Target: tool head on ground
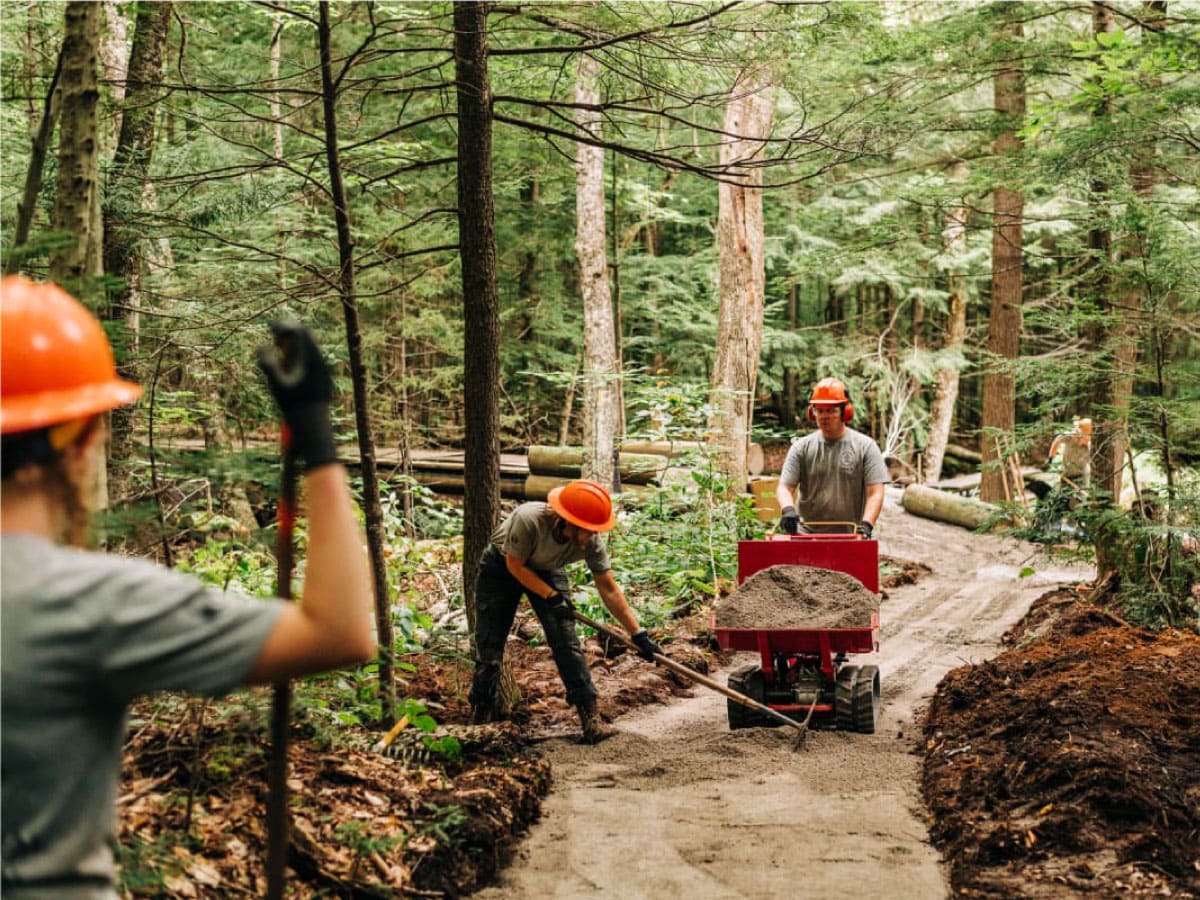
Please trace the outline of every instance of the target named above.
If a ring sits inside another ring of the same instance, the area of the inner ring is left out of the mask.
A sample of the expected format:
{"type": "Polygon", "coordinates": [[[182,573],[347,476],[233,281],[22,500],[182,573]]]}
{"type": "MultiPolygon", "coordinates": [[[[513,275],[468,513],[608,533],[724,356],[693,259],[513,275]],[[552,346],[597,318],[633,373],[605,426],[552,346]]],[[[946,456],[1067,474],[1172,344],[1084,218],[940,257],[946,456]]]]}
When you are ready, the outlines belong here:
{"type": "Polygon", "coordinates": [[[565,485],[552,489],[548,495],[548,502],[554,512],[567,522],[589,531],[600,533],[609,531],[615,526],[617,521],[610,496],[607,490],[596,482],[585,480],[575,480],[565,485]]]}
{"type": "MultiPolygon", "coordinates": [[[[142,392],[140,386],[118,377],[111,345],[98,320],[78,301],[55,283],[36,283],[22,276],[6,276],[0,284],[0,432],[6,436],[83,420],[136,401],[142,392]]],[[[83,430],[75,427],[75,437],[83,430]]]]}
{"type": "Polygon", "coordinates": [[[810,398],[807,413],[808,421],[816,423],[816,418],[814,408],[840,406],[842,410],[842,421],[846,423],[850,422],[854,414],[854,410],[849,393],[843,382],[838,379],[830,377],[821,380],[815,385],[810,398]]]}
{"type": "MultiPolygon", "coordinates": [[[[737,703],[775,720],[780,724],[790,726],[798,731],[793,749],[797,750],[802,749],[812,711],[804,722],[798,722],[757,701],[718,682],[674,660],[662,653],[654,653],[653,662],[695,683],[711,689],[737,703]]],[[[573,610],[574,619],[636,652],[639,648],[630,637],[623,632],[590,618],[577,610],[573,610]]]]}

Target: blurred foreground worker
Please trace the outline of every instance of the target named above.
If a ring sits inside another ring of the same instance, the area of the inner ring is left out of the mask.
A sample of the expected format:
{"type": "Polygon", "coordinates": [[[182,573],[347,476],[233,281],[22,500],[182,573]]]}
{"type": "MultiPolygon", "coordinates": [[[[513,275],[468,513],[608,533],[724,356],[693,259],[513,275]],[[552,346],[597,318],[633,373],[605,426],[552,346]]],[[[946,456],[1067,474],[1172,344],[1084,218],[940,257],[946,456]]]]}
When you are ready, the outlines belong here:
{"type": "Polygon", "coordinates": [[[578,709],[584,743],[596,743],[615,733],[603,723],[597,710],[597,694],[576,632],[569,580],[562,567],[584,559],[608,612],[625,628],[643,658],[653,662],[653,654],[663,652],[640,626],[611,570],[608,555],[599,536],[616,525],[610,494],[599,484],[578,479],[549,492],[547,502],[523,502],[497,527],[481,560],[476,586],[476,660],[470,696],[473,722],[483,724],[498,718],[498,689],[505,646],[522,594],[527,595],[541,625],[566,690],[566,701],[578,709]]]}
{"type": "Polygon", "coordinates": [[[136,400],[142,389],[117,377],[110,345],[96,318],[60,287],[11,276],[0,281],[0,424],[3,476],[0,506],[0,657],[2,704],[2,856],[0,893],[8,900],[107,900],[118,897],[114,887],[115,806],[128,703],[155,690],[179,690],[219,696],[241,685],[267,683],[367,660],[375,654],[371,615],[371,590],[363,544],[344,470],[336,461],[329,412],[333,383],[310,333],[296,326],[276,326],[277,344],[289,343],[301,365],[285,366],[275,351],[261,353],[260,362],[306,472],[310,552],[301,603],[232,596],[153,563],[82,550],[94,482],[105,461],[105,412],[136,400]]]}
{"type": "Polygon", "coordinates": [[[855,411],[844,383],[835,378],[825,378],[817,383],[812,392],[807,411],[808,420],[816,425],[816,430],[793,443],[785,459],[777,489],[777,499],[781,508],[781,529],[787,533],[839,533],[842,527],[814,523],[850,523],[862,537],[870,539],[883,507],[885,485],[889,478],[883,455],[872,438],[848,427],[855,411]]]}

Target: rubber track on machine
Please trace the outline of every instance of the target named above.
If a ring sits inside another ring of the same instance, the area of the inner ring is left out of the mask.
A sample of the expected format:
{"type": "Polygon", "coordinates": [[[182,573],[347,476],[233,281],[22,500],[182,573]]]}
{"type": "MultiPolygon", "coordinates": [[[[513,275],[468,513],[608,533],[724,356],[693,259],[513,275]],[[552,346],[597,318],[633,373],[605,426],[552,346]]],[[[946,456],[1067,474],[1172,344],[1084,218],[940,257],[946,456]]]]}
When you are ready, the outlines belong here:
{"type": "Polygon", "coordinates": [[[873,734],[876,729],[879,701],[876,686],[879,679],[879,668],[873,664],[860,667],[858,679],[853,690],[853,715],[855,731],[866,734],[873,734]]]}
{"type": "Polygon", "coordinates": [[[843,665],[838,669],[835,687],[835,717],[838,730],[850,731],[855,729],[856,723],[854,713],[854,694],[859,674],[859,667],[851,665],[843,665]]]}

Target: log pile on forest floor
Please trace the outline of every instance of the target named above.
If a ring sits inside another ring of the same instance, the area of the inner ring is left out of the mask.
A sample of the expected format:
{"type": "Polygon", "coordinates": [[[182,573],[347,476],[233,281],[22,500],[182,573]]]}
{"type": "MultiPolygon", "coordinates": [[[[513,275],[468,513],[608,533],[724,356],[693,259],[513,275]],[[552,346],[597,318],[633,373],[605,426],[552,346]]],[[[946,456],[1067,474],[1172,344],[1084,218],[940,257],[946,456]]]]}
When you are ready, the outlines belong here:
{"type": "Polygon", "coordinates": [[[1045,595],[1006,639],[1011,648],[990,662],[956,669],[944,679],[927,711],[923,793],[932,817],[931,834],[949,862],[955,897],[1200,897],[1200,638],[1194,632],[1170,629],[1158,634],[1132,627],[1069,589],[1045,595]]]}

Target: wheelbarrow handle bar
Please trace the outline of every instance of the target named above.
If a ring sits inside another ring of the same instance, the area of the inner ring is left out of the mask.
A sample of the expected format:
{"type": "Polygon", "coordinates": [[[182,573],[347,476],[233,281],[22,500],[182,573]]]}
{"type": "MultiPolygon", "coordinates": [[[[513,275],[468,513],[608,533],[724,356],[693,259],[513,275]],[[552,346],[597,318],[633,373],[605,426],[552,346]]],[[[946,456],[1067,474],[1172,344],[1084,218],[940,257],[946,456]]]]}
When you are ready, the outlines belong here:
{"type": "MultiPolygon", "coordinates": [[[[767,706],[704,675],[660,653],[654,653],[655,661],[672,671],[694,682],[709,688],[746,707],[768,716],[784,724],[797,729],[803,734],[806,728],[800,723],[767,706]]],[[[573,610],[573,614],[576,620],[615,640],[636,651],[637,647],[628,636],[613,628],[590,618],[577,610],[573,610]]]]}

